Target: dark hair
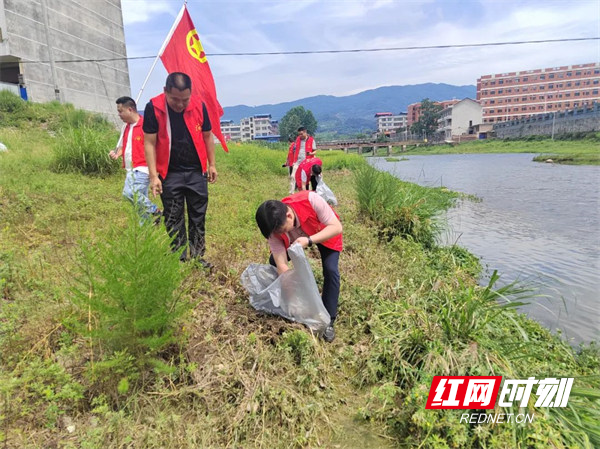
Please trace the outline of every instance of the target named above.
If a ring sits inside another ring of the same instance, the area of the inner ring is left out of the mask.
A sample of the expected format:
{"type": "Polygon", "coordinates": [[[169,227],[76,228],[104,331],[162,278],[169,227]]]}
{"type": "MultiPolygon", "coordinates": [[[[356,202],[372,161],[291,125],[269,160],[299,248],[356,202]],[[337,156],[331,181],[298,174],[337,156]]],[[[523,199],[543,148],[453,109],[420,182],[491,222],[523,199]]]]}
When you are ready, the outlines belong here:
{"type": "Polygon", "coordinates": [[[296,140],[293,136],[289,136],[291,137],[288,137],[288,142],[290,142],[290,143],[295,141],[296,140]]]}
{"type": "Polygon", "coordinates": [[[191,78],[186,74],[182,72],[174,72],[169,74],[166,80],[165,87],[166,91],[169,92],[174,88],[178,89],[179,91],[183,91],[187,89],[191,90],[192,86],[191,78]]]}
{"type": "Polygon", "coordinates": [[[136,102],[130,97],[126,96],[122,96],[117,99],[116,102],[117,105],[122,105],[127,108],[132,108],[133,110],[137,110],[136,102]]]}
{"type": "Polygon", "coordinates": [[[312,174],[316,176],[320,175],[322,173],[322,169],[321,165],[315,164],[311,167],[312,174]]]}
{"type": "Polygon", "coordinates": [[[302,126],[300,126],[297,131],[298,132],[302,131],[306,131],[306,127],[302,126]]]}
{"type": "Polygon", "coordinates": [[[269,200],[262,203],[257,209],[255,217],[258,227],[265,238],[269,238],[269,237],[273,231],[279,228],[285,223],[287,210],[287,206],[280,201],[274,200],[269,200]]]}

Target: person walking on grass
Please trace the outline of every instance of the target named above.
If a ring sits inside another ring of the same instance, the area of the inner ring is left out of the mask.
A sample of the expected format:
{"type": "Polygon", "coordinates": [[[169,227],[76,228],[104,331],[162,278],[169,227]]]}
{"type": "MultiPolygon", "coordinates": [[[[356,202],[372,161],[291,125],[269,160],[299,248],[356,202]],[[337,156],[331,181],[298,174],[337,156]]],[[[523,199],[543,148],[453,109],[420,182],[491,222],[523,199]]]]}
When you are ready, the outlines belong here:
{"type": "Polygon", "coordinates": [[[289,270],[287,251],[291,244],[298,243],[304,248],[316,245],[321,256],[323,277],[322,301],[331,318],[330,322],[323,335],[323,339],[328,342],[332,342],[335,337],[334,323],[337,315],[340,288],[339,257],[343,247],[342,225],[337,215],[329,205],[317,193],[307,190],[290,195],[280,201],[274,200],[268,200],[261,204],[257,210],[255,217],[258,226],[263,236],[267,239],[271,250],[270,263],[276,267],[279,275],[289,270]]]}
{"type": "Polygon", "coordinates": [[[217,179],[214,144],[211,125],[205,105],[199,97],[191,94],[192,82],[188,75],[181,72],[175,72],[168,75],[163,93],[151,99],[146,106],[144,114],[144,124],[145,152],[149,170],[151,191],[155,195],[160,194],[163,203],[165,223],[168,233],[174,238],[173,245],[175,251],[184,248],[180,260],[185,261],[188,257],[196,261],[205,268],[212,268],[212,264],[203,259],[205,251],[205,220],[208,203],[208,183],[214,183],[217,179]],[[188,229],[186,231],[185,214],[187,206],[188,229]]]}
{"type": "Polygon", "coordinates": [[[109,157],[114,160],[123,157],[123,167],[127,170],[122,195],[132,203],[143,221],[153,216],[159,219],[161,214],[160,210],[148,197],[149,179],[149,172],[144,153],[143,117],[139,115],[135,101],[126,95],[116,100],[118,116],[125,124],[121,143],[118,148],[109,152],[109,157]]]}
{"type": "Polygon", "coordinates": [[[294,193],[296,181],[296,172],[299,164],[307,157],[314,156],[317,148],[313,137],[308,135],[306,127],[302,126],[298,128],[298,135],[295,142],[292,156],[290,161],[292,165],[292,171],[290,174],[290,189],[289,191],[290,195],[294,193]]]}

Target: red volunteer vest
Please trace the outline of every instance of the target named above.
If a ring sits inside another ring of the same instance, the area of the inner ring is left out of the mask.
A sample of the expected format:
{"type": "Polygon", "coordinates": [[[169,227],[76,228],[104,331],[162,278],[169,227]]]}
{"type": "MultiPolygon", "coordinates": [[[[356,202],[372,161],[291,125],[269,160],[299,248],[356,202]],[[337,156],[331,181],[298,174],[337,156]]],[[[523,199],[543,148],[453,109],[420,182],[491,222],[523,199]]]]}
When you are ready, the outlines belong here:
{"type": "MultiPolygon", "coordinates": [[[[300,137],[298,136],[295,142],[295,147],[292,164],[296,163],[297,162],[300,149],[301,141],[300,137]]],[[[313,144],[314,140],[312,136],[308,136],[306,141],[305,148],[305,154],[306,154],[313,151],[313,144]]]]}
{"type": "MultiPolygon", "coordinates": [[[[291,207],[294,211],[300,222],[300,226],[307,235],[313,235],[325,228],[325,225],[319,222],[317,215],[308,198],[310,191],[302,191],[282,199],[283,203],[291,207]]],[[[342,234],[340,234],[320,243],[330,249],[337,251],[342,251],[343,245],[343,239],[342,234]]],[[[290,246],[289,239],[285,233],[275,235],[284,242],[286,249],[290,246]]],[[[336,217],[340,218],[334,210],[336,217]]]]}
{"type": "Polygon", "coordinates": [[[294,154],[295,144],[293,141],[289,146],[288,153],[286,161],[286,165],[291,167],[294,164],[293,159],[294,154]]]}
{"type": "MultiPolygon", "coordinates": [[[[164,180],[167,174],[171,148],[170,129],[167,129],[168,115],[165,93],[151,99],[158,124],[158,130],[156,144],[156,167],[158,172],[164,180]]],[[[202,130],[203,119],[202,104],[200,99],[192,95],[190,102],[184,111],[184,120],[187,128],[191,136],[201,164],[204,173],[207,169],[207,155],[202,130]]]]}
{"type": "MultiPolygon", "coordinates": [[[[144,150],[144,139],[142,125],[143,127],[143,118],[141,115],[138,121],[133,127],[132,140],[132,168],[143,166],[143,167],[147,166],[144,150]]],[[[125,168],[126,161],[125,160],[125,150],[128,140],[130,128],[129,123],[125,128],[122,141],[123,151],[123,168],[125,168]]]]}
{"type": "Polygon", "coordinates": [[[304,172],[306,176],[306,183],[309,183],[312,173],[312,165],[318,165],[322,166],[322,161],[316,157],[312,156],[308,157],[301,162],[298,167],[295,176],[296,184],[298,189],[302,189],[302,172],[304,172]]]}

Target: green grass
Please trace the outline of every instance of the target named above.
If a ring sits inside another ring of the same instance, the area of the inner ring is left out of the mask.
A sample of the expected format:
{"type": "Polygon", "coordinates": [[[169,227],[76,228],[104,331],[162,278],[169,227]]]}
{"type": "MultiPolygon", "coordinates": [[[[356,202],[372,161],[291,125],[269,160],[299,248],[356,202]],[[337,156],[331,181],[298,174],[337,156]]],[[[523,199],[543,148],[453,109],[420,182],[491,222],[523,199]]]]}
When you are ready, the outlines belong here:
{"type": "MultiPolygon", "coordinates": [[[[453,145],[445,144],[414,147],[409,147],[401,154],[461,154],[484,153],[534,153],[540,155],[533,159],[542,162],[551,158],[557,163],[596,165],[600,164],[600,144],[597,135],[591,135],[591,137],[574,140],[552,140],[548,138],[540,140],[529,139],[513,140],[506,140],[492,139],[472,141],[453,145]]],[[[400,147],[394,147],[394,152],[400,154],[400,147]]]]}
{"type": "MultiPolygon", "coordinates": [[[[108,242],[135,242],[128,219],[131,206],[120,198],[124,174],[97,176],[52,171],[56,137],[34,121],[0,128],[0,140],[10,149],[0,154],[0,427],[0,447],[117,448],[197,448],[399,447],[430,448],[598,448],[600,358],[596,344],[577,351],[536,323],[495,302],[500,297],[521,301],[524,293],[518,288],[479,287],[476,282],[480,267],[477,259],[458,246],[443,248],[418,240],[412,232],[381,232],[398,229],[393,218],[398,207],[410,210],[408,223],[424,220],[452,203],[452,193],[418,187],[369,172],[357,178],[366,168],[362,157],[322,151],[325,179],[338,198],[345,245],[340,262],[342,282],[336,341],[330,345],[314,339],[302,326],[254,312],[238,279],[250,262],[266,262],[269,250],[254,221],[255,210],[265,199],[282,198],[287,192],[286,148],[270,149],[252,145],[232,145],[228,155],[217,149],[218,183],[211,185],[207,224],[207,259],[216,265],[213,274],[194,266],[181,268],[184,279],[176,292],[190,305],[173,330],[171,342],[141,366],[134,350],[111,346],[112,342],[93,338],[75,323],[95,331],[105,324],[81,305],[82,249],[99,250],[108,242]],[[474,428],[460,423],[458,412],[424,410],[432,375],[452,375],[502,375],[509,378],[576,377],[568,410],[528,409],[537,415],[532,426],[486,425],[474,428]]],[[[150,254],[144,268],[151,292],[153,267],[162,257],[150,254]]],[[[322,279],[318,254],[308,252],[318,283],[322,279]]],[[[117,272],[128,266],[123,255],[112,257],[117,272]]],[[[110,297],[119,298],[113,285],[110,297]]]]}

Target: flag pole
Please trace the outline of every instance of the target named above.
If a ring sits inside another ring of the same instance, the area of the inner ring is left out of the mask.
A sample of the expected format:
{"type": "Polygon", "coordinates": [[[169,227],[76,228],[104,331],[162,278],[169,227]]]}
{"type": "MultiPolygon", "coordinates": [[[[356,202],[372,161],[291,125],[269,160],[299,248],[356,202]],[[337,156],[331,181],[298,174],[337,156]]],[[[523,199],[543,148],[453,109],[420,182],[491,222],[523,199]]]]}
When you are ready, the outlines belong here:
{"type": "Polygon", "coordinates": [[[185,0],[176,18],[157,55],[139,91],[135,100],[137,104],[148,81],[158,61],[177,26],[182,17],[185,10],[187,4],[187,0],[185,0]]]}
{"type": "MultiPolygon", "coordinates": [[[[182,16],[187,4],[187,0],[185,0],[174,22],[172,27],[164,41],[140,89],[135,99],[136,106],[137,105],[145,87],[157,63],[165,48],[182,16]]],[[[124,124],[121,129],[120,135],[117,143],[116,148],[121,147],[124,132],[126,125],[124,124]]]]}

